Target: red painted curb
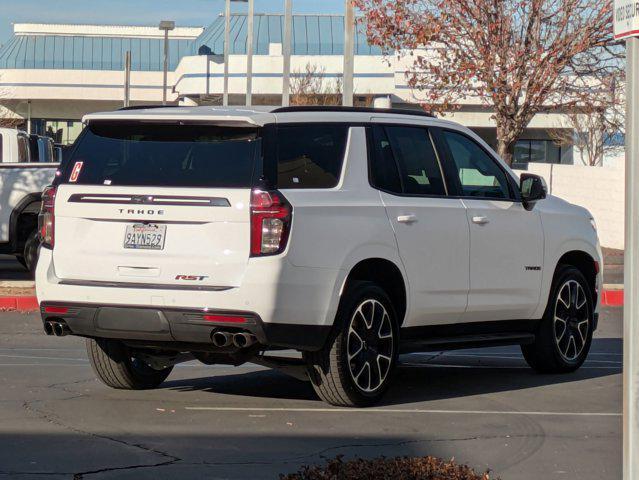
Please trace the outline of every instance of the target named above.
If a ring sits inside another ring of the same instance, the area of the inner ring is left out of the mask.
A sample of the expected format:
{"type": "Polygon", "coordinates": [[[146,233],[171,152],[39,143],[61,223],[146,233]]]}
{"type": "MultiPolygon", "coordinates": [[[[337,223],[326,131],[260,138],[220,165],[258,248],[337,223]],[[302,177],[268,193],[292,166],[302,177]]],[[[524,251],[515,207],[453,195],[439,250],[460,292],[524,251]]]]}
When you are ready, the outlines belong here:
{"type": "Polygon", "coordinates": [[[31,312],[39,310],[39,305],[35,296],[6,296],[4,297],[0,297],[0,310],[6,310],[24,312],[31,312]]]}
{"type": "Polygon", "coordinates": [[[613,307],[623,306],[624,302],[624,290],[603,290],[601,302],[602,306],[615,306],[613,307]]]}

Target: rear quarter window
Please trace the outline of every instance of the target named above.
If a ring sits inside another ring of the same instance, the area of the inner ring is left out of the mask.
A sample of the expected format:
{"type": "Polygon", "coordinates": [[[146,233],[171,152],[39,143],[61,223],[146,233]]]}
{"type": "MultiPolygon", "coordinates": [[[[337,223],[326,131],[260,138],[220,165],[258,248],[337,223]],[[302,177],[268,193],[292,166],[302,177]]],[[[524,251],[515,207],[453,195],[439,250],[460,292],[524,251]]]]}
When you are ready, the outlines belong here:
{"type": "Polygon", "coordinates": [[[276,188],[289,189],[332,188],[339,183],[344,157],[349,126],[344,125],[318,124],[300,124],[302,125],[279,126],[275,130],[276,168],[276,188]]]}

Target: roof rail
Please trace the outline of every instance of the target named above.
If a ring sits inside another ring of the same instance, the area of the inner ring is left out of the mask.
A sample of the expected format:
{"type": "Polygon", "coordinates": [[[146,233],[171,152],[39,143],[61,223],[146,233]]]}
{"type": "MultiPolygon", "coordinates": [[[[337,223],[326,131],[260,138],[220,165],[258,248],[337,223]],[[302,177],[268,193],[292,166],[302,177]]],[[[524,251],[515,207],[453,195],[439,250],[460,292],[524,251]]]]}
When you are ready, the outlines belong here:
{"type": "Polygon", "coordinates": [[[407,115],[422,116],[431,118],[435,118],[435,115],[421,110],[414,109],[382,108],[360,107],[334,106],[290,106],[288,107],[279,107],[271,111],[271,113],[304,112],[342,112],[381,113],[407,115]]]}
{"type": "Polygon", "coordinates": [[[150,105],[140,105],[124,107],[119,108],[117,111],[139,110],[150,109],[165,108],[169,108],[178,107],[178,105],[166,105],[156,104],[152,104],[150,105]]]}

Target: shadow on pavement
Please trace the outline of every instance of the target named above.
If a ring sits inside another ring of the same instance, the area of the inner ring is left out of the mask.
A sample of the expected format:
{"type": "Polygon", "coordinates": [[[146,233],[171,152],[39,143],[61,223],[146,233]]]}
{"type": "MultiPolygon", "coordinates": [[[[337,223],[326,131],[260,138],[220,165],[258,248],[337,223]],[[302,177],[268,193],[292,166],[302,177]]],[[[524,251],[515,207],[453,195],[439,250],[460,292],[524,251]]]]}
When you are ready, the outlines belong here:
{"type": "MultiPolygon", "coordinates": [[[[398,405],[408,403],[446,399],[524,389],[584,380],[619,374],[622,366],[614,360],[607,364],[605,355],[596,358],[592,355],[586,360],[597,364],[586,363],[585,367],[573,373],[553,375],[541,375],[528,368],[523,358],[513,350],[502,354],[491,352],[483,356],[480,350],[474,350],[470,354],[464,351],[448,352],[443,356],[427,354],[417,356],[405,355],[400,358],[400,365],[388,393],[381,402],[385,405],[398,405]]],[[[164,382],[162,388],[183,392],[201,391],[219,394],[266,398],[301,400],[317,400],[311,385],[273,370],[262,370],[252,372],[164,382]]],[[[617,338],[593,339],[591,353],[621,353],[622,340],[617,338]]]]}
{"type": "Polygon", "coordinates": [[[0,255],[0,280],[31,280],[31,275],[24,266],[17,261],[15,257],[8,255],[0,255]]]}

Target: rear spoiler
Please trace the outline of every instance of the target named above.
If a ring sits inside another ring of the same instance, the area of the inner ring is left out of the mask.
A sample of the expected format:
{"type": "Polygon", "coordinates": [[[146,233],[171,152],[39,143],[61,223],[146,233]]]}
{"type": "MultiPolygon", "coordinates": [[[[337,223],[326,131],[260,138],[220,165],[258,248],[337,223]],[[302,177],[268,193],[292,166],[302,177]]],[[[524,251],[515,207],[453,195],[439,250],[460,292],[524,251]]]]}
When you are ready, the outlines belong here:
{"type": "Polygon", "coordinates": [[[90,114],[83,116],[83,124],[100,121],[142,122],[147,123],[205,124],[221,126],[253,128],[262,126],[266,124],[275,122],[275,117],[272,113],[246,111],[246,115],[239,111],[230,112],[222,110],[216,111],[212,108],[210,112],[202,111],[191,111],[187,108],[174,107],[163,109],[138,109],[90,114]]]}

